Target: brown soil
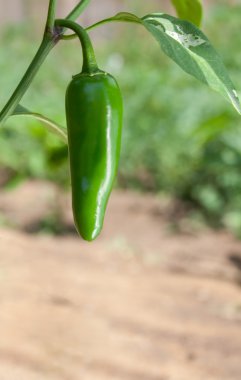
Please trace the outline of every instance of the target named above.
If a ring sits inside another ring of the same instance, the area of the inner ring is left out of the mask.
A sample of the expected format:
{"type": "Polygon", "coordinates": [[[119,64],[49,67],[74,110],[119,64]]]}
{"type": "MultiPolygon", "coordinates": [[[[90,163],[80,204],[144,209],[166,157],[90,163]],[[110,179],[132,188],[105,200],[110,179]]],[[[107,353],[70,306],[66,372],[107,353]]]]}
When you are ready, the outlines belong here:
{"type": "Polygon", "coordinates": [[[112,196],[103,233],[94,243],[84,243],[71,230],[72,222],[68,197],[56,195],[56,189],[47,183],[26,183],[12,192],[0,192],[0,209],[4,225],[0,230],[0,380],[7,380],[173,380],[241,380],[241,243],[225,232],[215,232],[196,225],[183,218],[179,233],[174,234],[170,220],[170,202],[150,196],[127,192],[115,192],[112,196]],[[58,206],[55,213],[69,231],[68,235],[55,236],[25,232],[36,230],[39,223],[52,210],[57,198],[58,206]]]}

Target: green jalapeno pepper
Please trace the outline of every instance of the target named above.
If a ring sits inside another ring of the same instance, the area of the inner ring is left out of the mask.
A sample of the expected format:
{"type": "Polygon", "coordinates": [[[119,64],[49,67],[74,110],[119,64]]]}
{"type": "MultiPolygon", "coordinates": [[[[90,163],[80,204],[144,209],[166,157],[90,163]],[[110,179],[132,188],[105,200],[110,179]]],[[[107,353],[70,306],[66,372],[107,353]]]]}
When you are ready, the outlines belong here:
{"type": "Polygon", "coordinates": [[[120,90],[114,78],[108,74],[101,72],[97,72],[93,75],[85,74],[81,74],[74,76],[66,92],[66,111],[68,131],[69,156],[72,187],[72,203],[75,222],[78,231],[83,238],[87,240],[92,240],[97,237],[102,228],[107,202],[116,176],[120,152],[122,113],[122,102],[120,90]]]}
{"type": "MultiPolygon", "coordinates": [[[[83,67],[81,73],[74,76],[66,91],[66,112],[72,192],[72,206],[75,224],[78,232],[84,239],[90,241],[96,238],[102,229],[107,203],[116,177],[120,153],[122,121],[122,96],[116,80],[110,75],[98,69],[94,56],[92,45],[86,32],[77,29],[76,24],[71,28],[80,34],[83,51],[83,67]]],[[[66,24],[61,26],[71,26],[66,24]]]]}

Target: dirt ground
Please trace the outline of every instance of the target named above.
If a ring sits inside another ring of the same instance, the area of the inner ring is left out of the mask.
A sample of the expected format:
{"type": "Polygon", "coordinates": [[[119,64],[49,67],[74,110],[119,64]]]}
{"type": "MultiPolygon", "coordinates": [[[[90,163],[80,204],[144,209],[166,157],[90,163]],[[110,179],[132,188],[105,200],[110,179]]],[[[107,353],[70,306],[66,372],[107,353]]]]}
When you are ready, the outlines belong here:
{"type": "Polygon", "coordinates": [[[102,236],[93,243],[84,243],[73,231],[68,197],[56,195],[56,189],[51,185],[44,183],[29,182],[10,192],[0,191],[0,212],[2,223],[0,230],[0,380],[205,380],[241,380],[241,243],[224,231],[215,232],[204,227],[194,225],[183,218],[179,232],[175,232],[170,222],[171,208],[169,201],[130,192],[114,192],[111,199],[102,236]],[[65,225],[67,233],[58,237],[36,232],[41,221],[52,210],[57,201],[56,215],[65,225]]]}

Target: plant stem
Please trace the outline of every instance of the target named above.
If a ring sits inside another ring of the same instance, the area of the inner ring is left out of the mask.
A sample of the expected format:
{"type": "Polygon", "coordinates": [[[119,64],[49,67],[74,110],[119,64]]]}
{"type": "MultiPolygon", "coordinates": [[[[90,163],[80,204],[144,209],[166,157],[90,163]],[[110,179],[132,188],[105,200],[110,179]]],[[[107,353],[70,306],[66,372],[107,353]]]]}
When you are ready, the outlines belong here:
{"type": "Polygon", "coordinates": [[[68,28],[74,31],[79,38],[82,46],[83,56],[83,60],[82,73],[86,73],[91,74],[95,73],[99,71],[97,64],[93,47],[90,39],[85,29],[75,22],[70,20],[64,19],[59,19],[54,22],[57,27],[61,27],[68,28]]]}
{"type": "Polygon", "coordinates": [[[46,31],[47,33],[51,33],[53,31],[55,18],[56,9],[57,1],[59,0],[49,0],[49,5],[47,18],[46,25],[46,31]]]}
{"type": "MultiPolygon", "coordinates": [[[[113,18],[108,18],[100,21],[85,28],[86,32],[87,31],[91,30],[97,27],[107,23],[119,21],[119,22],[124,20],[117,20],[113,18]]],[[[62,34],[60,38],[62,40],[69,40],[77,38],[79,36],[75,33],[67,35],[62,34]]]]}
{"type": "MultiPolygon", "coordinates": [[[[10,98],[0,113],[0,124],[2,124],[13,112],[19,103],[21,99],[27,90],[39,69],[47,56],[52,49],[61,38],[59,31],[54,31],[55,13],[58,0],[49,0],[49,4],[45,30],[43,39],[39,48],[32,61],[20,82],[10,98]]],[[[78,17],[83,10],[88,4],[90,0],[82,0],[70,13],[67,17],[72,20],[78,17]]]]}
{"type": "MultiPolygon", "coordinates": [[[[107,18],[102,20],[87,27],[84,29],[87,31],[91,30],[97,27],[108,23],[115,22],[130,22],[134,23],[141,24],[141,22],[137,20],[135,22],[134,19],[119,19],[114,16],[114,17],[107,18]]],[[[68,35],[61,35],[60,38],[62,40],[68,40],[73,39],[79,37],[75,34],[72,34],[68,35]]]]}
{"type": "Polygon", "coordinates": [[[20,101],[22,97],[28,88],[37,72],[47,56],[51,50],[55,45],[55,41],[48,38],[44,38],[34,58],[28,68],[26,72],[11,97],[6,104],[0,114],[0,124],[9,116],[10,116],[20,101]]]}
{"type": "Polygon", "coordinates": [[[86,30],[90,30],[95,28],[99,26],[107,23],[119,21],[124,21],[122,20],[117,20],[111,17],[111,18],[104,19],[91,25],[86,28],[86,30]]]}
{"type": "Polygon", "coordinates": [[[72,20],[72,21],[76,20],[87,6],[89,4],[90,0],[81,0],[76,6],[69,14],[66,18],[68,20],[72,20]]]}
{"type": "Polygon", "coordinates": [[[49,4],[45,30],[44,32],[44,36],[39,48],[32,61],[20,82],[10,98],[0,113],[0,123],[4,122],[8,116],[10,116],[13,112],[30,85],[34,77],[47,56],[56,43],[56,36],[54,36],[54,26],[56,6],[58,0],[49,0],[49,4]]]}

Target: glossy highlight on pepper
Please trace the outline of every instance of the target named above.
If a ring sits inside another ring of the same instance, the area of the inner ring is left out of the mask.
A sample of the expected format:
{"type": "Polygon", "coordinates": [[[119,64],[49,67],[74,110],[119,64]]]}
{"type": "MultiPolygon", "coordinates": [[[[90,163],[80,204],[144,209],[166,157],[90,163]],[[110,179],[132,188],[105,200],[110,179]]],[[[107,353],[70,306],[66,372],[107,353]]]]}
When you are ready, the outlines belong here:
{"type": "Polygon", "coordinates": [[[66,91],[66,111],[68,134],[70,168],[72,191],[72,205],[75,223],[78,233],[86,240],[91,241],[97,237],[102,229],[107,203],[116,177],[120,153],[122,121],[122,96],[118,85],[116,81],[111,75],[101,71],[92,74],[82,73],[74,76],[66,91]]]}

